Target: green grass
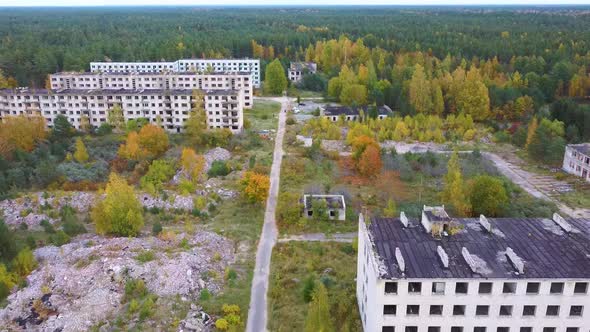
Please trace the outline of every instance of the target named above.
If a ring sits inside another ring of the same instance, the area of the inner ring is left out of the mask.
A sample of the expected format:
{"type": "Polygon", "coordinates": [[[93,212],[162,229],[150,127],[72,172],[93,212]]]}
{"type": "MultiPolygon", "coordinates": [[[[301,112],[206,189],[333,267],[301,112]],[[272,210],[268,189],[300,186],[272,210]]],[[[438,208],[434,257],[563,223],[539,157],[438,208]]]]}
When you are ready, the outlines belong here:
{"type": "Polygon", "coordinates": [[[297,97],[298,95],[301,99],[310,98],[321,98],[323,97],[323,93],[314,91],[304,90],[299,89],[293,86],[290,86],[288,90],[288,96],[293,97],[297,97]]]}
{"type": "Polygon", "coordinates": [[[252,109],[246,110],[244,111],[244,115],[246,120],[250,121],[252,128],[256,130],[266,130],[277,129],[278,123],[277,115],[280,111],[280,103],[272,101],[256,100],[252,109]]]}
{"type": "Polygon", "coordinates": [[[349,331],[361,331],[355,292],[356,260],[356,253],[351,244],[330,243],[292,242],[277,245],[273,250],[269,291],[269,331],[303,331],[308,307],[304,294],[305,284],[311,281],[315,283],[323,282],[327,287],[332,320],[336,331],[345,331],[347,326],[349,331]]]}
{"type": "Polygon", "coordinates": [[[557,198],[569,206],[575,208],[590,208],[590,189],[586,188],[587,189],[578,189],[571,192],[560,194],[557,198]]]}

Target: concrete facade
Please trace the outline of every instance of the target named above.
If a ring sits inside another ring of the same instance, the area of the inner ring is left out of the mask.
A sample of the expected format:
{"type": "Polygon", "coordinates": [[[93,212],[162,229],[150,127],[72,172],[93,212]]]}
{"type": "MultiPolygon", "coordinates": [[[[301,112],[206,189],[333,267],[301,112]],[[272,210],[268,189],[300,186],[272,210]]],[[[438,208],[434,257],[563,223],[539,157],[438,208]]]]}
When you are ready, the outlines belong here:
{"type": "MultiPolygon", "coordinates": [[[[16,90],[8,89],[0,90],[0,120],[9,116],[30,115],[41,115],[46,119],[47,127],[52,128],[54,119],[59,115],[64,115],[76,129],[80,129],[83,116],[88,117],[89,123],[92,127],[97,128],[102,124],[107,122],[109,110],[118,104],[122,109],[125,120],[145,118],[151,123],[157,123],[161,119],[161,127],[170,132],[181,132],[184,128],[184,124],[188,119],[194,103],[193,89],[172,89],[166,90],[146,89],[142,90],[126,89],[70,89],[54,90],[21,88],[16,90]]],[[[243,99],[241,90],[203,90],[204,108],[207,114],[207,124],[210,129],[219,128],[226,128],[235,133],[240,132],[243,128],[243,99]]]]}
{"type": "Polygon", "coordinates": [[[563,163],[563,170],[568,173],[581,177],[590,183],[590,143],[584,143],[582,144],[571,144],[566,146],[563,163]]]}
{"type": "Polygon", "coordinates": [[[172,62],[90,62],[90,71],[95,72],[106,72],[115,73],[134,72],[147,73],[170,72],[212,72],[235,73],[245,72],[250,73],[253,86],[259,89],[261,80],[260,67],[260,60],[256,59],[183,59],[172,62]]]}
{"type": "Polygon", "coordinates": [[[120,73],[98,72],[90,73],[60,72],[62,73],[51,74],[49,78],[52,90],[63,89],[177,89],[222,90],[242,90],[243,104],[245,108],[251,108],[253,104],[253,88],[250,73],[216,73],[200,74],[192,72],[176,73],[172,72],[152,73],[131,72],[127,73],[120,73]]]}

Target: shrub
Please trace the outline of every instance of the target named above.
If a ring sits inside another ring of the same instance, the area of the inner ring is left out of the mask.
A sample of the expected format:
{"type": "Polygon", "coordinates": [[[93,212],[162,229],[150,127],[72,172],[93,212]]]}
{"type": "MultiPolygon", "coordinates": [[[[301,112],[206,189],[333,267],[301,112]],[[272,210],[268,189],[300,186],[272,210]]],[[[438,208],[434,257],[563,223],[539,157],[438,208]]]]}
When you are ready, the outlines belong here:
{"type": "Polygon", "coordinates": [[[91,217],[96,225],[97,232],[100,234],[113,234],[123,236],[134,236],[138,234],[143,225],[142,207],[135,194],[133,188],[126,183],[124,179],[113,173],[106,188],[106,197],[95,204],[91,212],[91,217]]]}
{"type": "Polygon", "coordinates": [[[139,319],[142,321],[152,316],[154,312],[155,305],[155,301],[153,297],[154,296],[149,296],[143,303],[140,310],[139,315],[139,319]]]}
{"type": "Polygon", "coordinates": [[[14,272],[21,277],[25,277],[36,268],[38,264],[31,250],[28,247],[21,250],[14,259],[12,264],[14,272]]]}
{"type": "Polygon", "coordinates": [[[218,330],[223,331],[224,331],[228,330],[229,326],[229,324],[226,319],[222,318],[220,318],[215,322],[215,326],[218,330]]]}
{"type": "Polygon", "coordinates": [[[48,220],[44,219],[40,222],[40,224],[43,228],[46,233],[51,234],[55,233],[55,230],[53,226],[48,220]]]}
{"type": "Polygon", "coordinates": [[[62,230],[58,230],[57,232],[50,237],[50,239],[53,244],[57,246],[61,246],[70,242],[70,236],[67,234],[62,230]]]}
{"type": "Polygon", "coordinates": [[[136,279],[128,279],[125,285],[125,301],[129,300],[133,298],[141,298],[145,297],[148,293],[148,291],[143,280],[139,279],[135,280],[136,279]]]}
{"type": "Polygon", "coordinates": [[[302,294],[303,294],[303,298],[306,303],[308,303],[312,300],[312,296],[315,289],[315,280],[313,276],[309,276],[304,282],[302,294]]]}
{"type": "Polygon", "coordinates": [[[182,179],[178,185],[178,188],[181,194],[184,195],[188,195],[194,192],[195,190],[195,186],[193,182],[189,180],[185,179],[182,179]]]}
{"type": "Polygon", "coordinates": [[[64,206],[61,211],[61,218],[63,223],[62,228],[65,233],[70,236],[75,236],[86,232],[85,226],[78,222],[74,209],[68,206],[64,206]]]}
{"type": "Polygon", "coordinates": [[[206,301],[210,299],[211,298],[211,294],[207,288],[203,288],[205,289],[201,290],[199,297],[200,301],[206,301]]]}
{"type": "Polygon", "coordinates": [[[151,261],[155,259],[155,255],[153,251],[149,250],[145,250],[137,255],[135,258],[138,261],[142,263],[145,263],[151,261]]]}
{"type": "Polygon", "coordinates": [[[289,125],[294,125],[296,122],[294,118],[292,117],[288,117],[286,121],[286,124],[289,125]]]}
{"type": "Polygon", "coordinates": [[[159,235],[162,231],[162,226],[158,220],[157,222],[153,224],[152,229],[152,234],[155,236],[159,235]]]}
{"type": "Polygon", "coordinates": [[[212,163],[211,167],[207,173],[207,175],[211,178],[213,177],[224,176],[228,175],[231,171],[227,165],[226,161],[216,160],[212,163]]]}

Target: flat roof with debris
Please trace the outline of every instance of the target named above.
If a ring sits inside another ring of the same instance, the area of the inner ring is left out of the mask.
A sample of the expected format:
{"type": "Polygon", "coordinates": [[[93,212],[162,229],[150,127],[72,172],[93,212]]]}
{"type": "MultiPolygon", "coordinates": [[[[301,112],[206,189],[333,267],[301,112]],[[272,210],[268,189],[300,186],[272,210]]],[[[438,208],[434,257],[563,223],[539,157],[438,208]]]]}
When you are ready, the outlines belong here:
{"type": "Polygon", "coordinates": [[[437,237],[426,231],[418,218],[401,218],[387,218],[375,217],[366,225],[375,253],[385,268],[381,273],[382,279],[415,278],[455,278],[459,279],[486,278],[506,278],[519,279],[542,278],[590,278],[590,219],[559,218],[555,220],[544,218],[482,218],[451,218],[457,234],[437,237]],[[401,268],[396,255],[396,247],[403,258],[401,268]],[[407,227],[403,224],[407,221],[407,227]]]}
{"type": "Polygon", "coordinates": [[[585,155],[590,156],[590,143],[582,143],[580,144],[572,144],[568,145],[568,147],[573,149],[580,153],[585,155]]]}
{"type": "Polygon", "coordinates": [[[345,207],[344,199],[344,195],[319,195],[306,194],[304,197],[304,204],[306,209],[312,209],[312,202],[315,200],[322,200],[326,201],[328,208],[332,208],[341,209],[345,207]]]}

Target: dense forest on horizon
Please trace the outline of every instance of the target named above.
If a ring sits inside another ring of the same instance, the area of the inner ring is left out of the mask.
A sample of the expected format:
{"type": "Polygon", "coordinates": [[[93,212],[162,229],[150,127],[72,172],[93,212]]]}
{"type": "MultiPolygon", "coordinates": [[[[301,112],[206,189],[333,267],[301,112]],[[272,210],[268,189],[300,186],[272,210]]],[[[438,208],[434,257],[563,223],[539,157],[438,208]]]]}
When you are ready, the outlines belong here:
{"type": "Polygon", "coordinates": [[[88,70],[89,61],[155,61],[197,57],[252,57],[254,53],[252,39],[261,45],[273,45],[273,55],[291,60],[302,57],[304,48],[319,41],[337,39],[344,35],[352,40],[362,38],[364,45],[370,48],[379,48],[392,53],[423,51],[442,59],[448,54],[458,58],[471,58],[489,59],[497,56],[501,64],[519,56],[542,56],[549,69],[563,59],[573,60],[574,56],[587,54],[590,50],[590,7],[341,7],[243,7],[239,8],[191,7],[122,7],[118,8],[3,8],[0,12],[0,69],[8,76],[15,77],[19,85],[42,86],[47,74],[63,70],[88,70]]]}

